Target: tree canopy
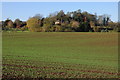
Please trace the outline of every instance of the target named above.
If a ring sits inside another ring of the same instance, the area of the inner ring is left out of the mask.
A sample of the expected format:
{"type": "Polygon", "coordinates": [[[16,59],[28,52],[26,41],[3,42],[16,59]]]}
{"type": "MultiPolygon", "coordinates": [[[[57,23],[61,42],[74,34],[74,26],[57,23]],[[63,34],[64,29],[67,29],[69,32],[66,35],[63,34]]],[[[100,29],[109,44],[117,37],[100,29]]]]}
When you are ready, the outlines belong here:
{"type": "Polygon", "coordinates": [[[111,21],[110,17],[111,16],[107,14],[99,15],[95,14],[97,13],[93,14],[89,13],[90,12],[84,11],[82,13],[81,9],[78,9],[78,10],[70,12],[65,13],[63,10],[61,10],[58,12],[50,13],[49,16],[45,17],[44,17],[40,14],[36,14],[36,15],[30,18],[26,21],[22,21],[19,19],[17,19],[13,22],[12,20],[8,19],[4,21],[3,22],[2,26],[3,28],[1,29],[5,30],[9,30],[9,28],[15,28],[29,30],[33,32],[43,32],[41,31],[48,32],[58,32],[58,31],[62,32],[66,32],[70,31],[69,32],[73,31],[76,32],[80,32],[99,31],[105,27],[108,29],[109,28],[117,31],[119,30],[118,27],[119,26],[118,23],[115,23],[111,21]],[[29,29],[26,29],[27,28],[29,29]]]}

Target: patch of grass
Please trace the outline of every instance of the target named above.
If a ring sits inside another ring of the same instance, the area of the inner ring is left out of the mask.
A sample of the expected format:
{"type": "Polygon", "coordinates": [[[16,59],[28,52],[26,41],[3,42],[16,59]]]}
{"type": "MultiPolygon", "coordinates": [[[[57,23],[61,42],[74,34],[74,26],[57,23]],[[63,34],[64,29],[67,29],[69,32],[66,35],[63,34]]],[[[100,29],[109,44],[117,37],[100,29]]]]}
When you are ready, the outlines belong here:
{"type": "Polygon", "coordinates": [[[117,73],[118,65],[117,66],[118,60],[118,38],[117,40],[118,34],[116,33],[82,33],[70,32],[66,33],[58,32],[54,32],[48,33],[50,32],[43,33],[45,32],[36,33],[24,32],[20,33],[16,32],[6,33],[8,32],[3,32],[3,74],[6,78],[7,75],[8,77],[12,76],[17,77],[21,76],[26,77],[31,77],[29,76],[36,78],[36,77],[59,78],[86,78],[97,78],[95,77],[101,78],[99,77],[107,78],[111,77],[113,78],[117,77],[117,73]]]}

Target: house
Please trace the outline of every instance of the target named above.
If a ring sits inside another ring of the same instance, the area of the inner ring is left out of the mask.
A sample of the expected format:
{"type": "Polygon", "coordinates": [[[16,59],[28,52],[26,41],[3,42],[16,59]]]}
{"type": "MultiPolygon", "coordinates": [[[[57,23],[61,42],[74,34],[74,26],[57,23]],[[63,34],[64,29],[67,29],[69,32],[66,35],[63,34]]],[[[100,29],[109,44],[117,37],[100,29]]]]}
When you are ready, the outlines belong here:
{"type": "Polygon", "coordinates": [[[56,25],[60,25],[61,23],[58,19],[55,23],[56,25]]]}

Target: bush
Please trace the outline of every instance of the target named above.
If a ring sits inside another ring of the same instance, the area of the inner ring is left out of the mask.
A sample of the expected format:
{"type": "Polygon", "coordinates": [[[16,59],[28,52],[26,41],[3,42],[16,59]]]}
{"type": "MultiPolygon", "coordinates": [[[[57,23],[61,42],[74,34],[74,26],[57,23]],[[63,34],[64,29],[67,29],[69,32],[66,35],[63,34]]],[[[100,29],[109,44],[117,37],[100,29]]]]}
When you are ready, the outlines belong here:
{"type": "Polygon", "coordinates": [[[49,24],[44,24],[42,28],[42,32],[49,32],[50,30],[51,25],[49,24]]]}
{"type": "Polygon", "coordinates": [[[58,25],[56,25],[53,26],[55,30],[55,32],[61,32],[62,31],[62,27],[58,25]]]}
{"type": "Polygon", "coordinates": [[[77,31],[85,32],[89,32],[91,29],[90,24],[87,22],[82,22],[78,28],[77,27],[77,31]]]}
{"type": "Polygon", "coordinates": [[[28,31],[28,27],[25,26],[20,29],[23,31],[28,31]]]}
{"type": "Polygon", "coordinates": [[[34,18],[30,18],[27,22],[27,26],[31,32],[39,32],[40,30],[40,23],[41,25],[40,19],[34,18]]]}

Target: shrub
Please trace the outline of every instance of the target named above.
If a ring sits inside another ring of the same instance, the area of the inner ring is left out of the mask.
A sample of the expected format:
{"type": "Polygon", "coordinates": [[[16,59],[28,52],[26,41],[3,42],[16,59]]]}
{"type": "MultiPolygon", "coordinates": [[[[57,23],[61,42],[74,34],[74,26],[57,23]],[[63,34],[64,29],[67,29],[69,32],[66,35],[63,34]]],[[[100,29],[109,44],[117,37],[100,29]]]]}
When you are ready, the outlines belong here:
{"type": "Polygon", "coordinates": [[[62,27],[58,25],[56,25],[53,26],[55,30],[55,32],[61,32],[62,31],[62,27]]]}
{"type": "Polygon", "coordinates": [[[31,32],[39,32],[40,30],[40,23],[41,25],[40,19],[34,18],[30,18],[27,22],[27,26],[31,32]]]}

